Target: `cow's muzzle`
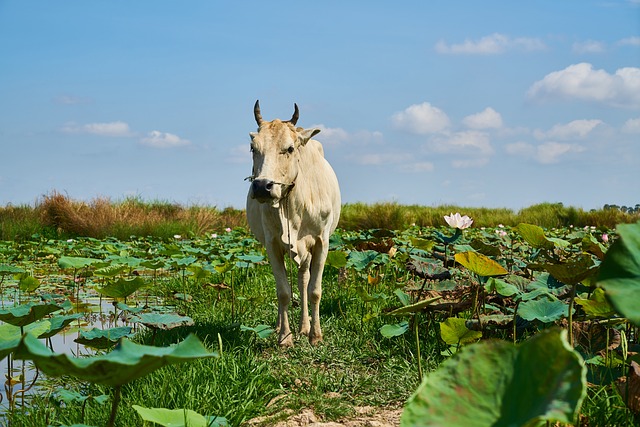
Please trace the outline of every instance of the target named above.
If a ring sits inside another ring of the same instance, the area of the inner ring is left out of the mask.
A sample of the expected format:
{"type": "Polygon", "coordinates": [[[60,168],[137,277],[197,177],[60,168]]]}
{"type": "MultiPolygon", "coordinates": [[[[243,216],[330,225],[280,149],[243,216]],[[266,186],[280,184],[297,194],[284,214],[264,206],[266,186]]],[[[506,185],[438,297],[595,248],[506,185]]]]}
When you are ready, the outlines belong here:
{"type": "Polygon", "coordinates": [[[278,201],[287,197],[295,184],[294,182],[288,184],[276,182],[268,179],[256,179],[252,177],[247,178],[251,181],[251,189],[250,193],[251,197],[261,203],[269,202],[272,203],[277,203],[278,201]]]}
{"type": "Polygon", "coordinates": [[[256,179],[251,182],[252,196],[253,198],[262,203],[273,200],[274,196],[272,192],[274,188],[275,182],[267,179],[256,179]]]}

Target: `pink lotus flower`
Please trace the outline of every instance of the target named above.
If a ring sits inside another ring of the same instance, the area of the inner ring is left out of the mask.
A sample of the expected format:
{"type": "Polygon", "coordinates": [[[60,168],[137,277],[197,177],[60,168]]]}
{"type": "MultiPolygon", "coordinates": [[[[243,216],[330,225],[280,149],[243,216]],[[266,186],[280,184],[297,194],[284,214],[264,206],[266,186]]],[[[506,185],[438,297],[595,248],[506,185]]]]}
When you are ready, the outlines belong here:
{"type": "Polygon", "coordinates": [[[448,225],[454,228],[461,229],[459,230],[465,229],[471,226],[473,222],[471,218],[466,215],[462,216],[458,213],[452,214],[451,212],[450,216],[443,216],[448,225]]]}
{"type": "Polygon", "coordinates": [[[604,243],[608,243],[609,239],[609,237],[607,233],[603,233],[601,238],[604,243]]]}

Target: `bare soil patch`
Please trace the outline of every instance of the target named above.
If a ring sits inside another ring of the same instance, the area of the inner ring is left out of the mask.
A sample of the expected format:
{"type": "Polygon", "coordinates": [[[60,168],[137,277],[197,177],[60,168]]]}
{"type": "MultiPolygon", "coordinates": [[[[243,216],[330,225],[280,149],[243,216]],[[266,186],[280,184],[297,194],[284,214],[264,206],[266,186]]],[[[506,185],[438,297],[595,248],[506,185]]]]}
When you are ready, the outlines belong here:
{"type": "Polygon", "coordinates": [[[289,414],[283,419],[283,413],[269,416],[254,418],[243,425],[249,427],[357,427],[396,427],[400,425],[400,416],[403,409],[368,407],[356,407],[354,415],[341,420],[324,422],[317,417],[312,409],[304,409],[298,413],[294,413],[291,409],[284,412],[289,414]]]}

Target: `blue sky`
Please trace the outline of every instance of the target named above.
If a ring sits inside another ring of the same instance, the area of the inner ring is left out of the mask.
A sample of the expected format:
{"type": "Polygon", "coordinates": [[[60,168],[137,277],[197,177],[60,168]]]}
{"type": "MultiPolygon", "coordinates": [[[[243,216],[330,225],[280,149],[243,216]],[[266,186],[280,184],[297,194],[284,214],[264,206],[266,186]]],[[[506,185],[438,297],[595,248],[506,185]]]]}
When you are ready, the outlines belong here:
{"type": "Polygon", "coordinates": [[[421,1],[225,2],[203,1],[58,1],[0,0],[0,204],[33,204],[41,196],[55,190],[84,201],[103,196],[117,201],[129,196],[187,204],[244,207],[250,171],[249,132],[254,131],[253,104],[259,98],[264,119],[291,118],[294,101],[300,106],[300,126],[321,128],[318,136],[339,178],[344,202],[394,201],[403,204],[503,207],[517,209],[541,202],[558,202],[591,210],[608,204],[635,205],[640,199],[640,0],[466,1],[429,2],[421,1]]]}

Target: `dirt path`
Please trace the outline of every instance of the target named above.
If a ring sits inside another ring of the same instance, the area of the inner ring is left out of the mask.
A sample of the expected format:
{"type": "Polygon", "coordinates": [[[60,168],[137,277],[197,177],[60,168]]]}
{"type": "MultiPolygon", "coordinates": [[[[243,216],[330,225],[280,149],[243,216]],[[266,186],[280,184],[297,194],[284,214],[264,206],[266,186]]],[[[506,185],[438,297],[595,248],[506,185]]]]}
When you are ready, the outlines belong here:
{"type": "Polygon", "coordinates": [[[328,422],[321,422],[311,409],[305,409],[295,415],[291,410],[289,415],[286,419],[279,421],[274,420],[282,418],[282,414],[268,417],[259,417],[251,420],[244,424],[244,426],[251,427],[355,427],[395,427],[399,426],[400,422],[401,409],[389,409],[370,407],[355,407],[356,414],[343,420],[328,422]]]}

